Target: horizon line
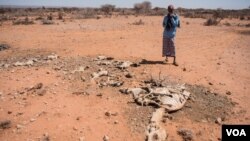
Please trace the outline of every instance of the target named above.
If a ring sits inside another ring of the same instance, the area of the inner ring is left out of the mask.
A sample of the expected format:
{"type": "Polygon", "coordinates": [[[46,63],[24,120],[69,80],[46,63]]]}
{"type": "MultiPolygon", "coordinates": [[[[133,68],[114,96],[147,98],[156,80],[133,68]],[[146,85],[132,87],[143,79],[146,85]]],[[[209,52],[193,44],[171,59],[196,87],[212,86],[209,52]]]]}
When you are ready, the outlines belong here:
{"type": "MultiPolygon", "coordinates": [[[[48,6],[44,5],[1,5],[0,3],[0,8],[43,8],[41,7],[50,8],[99,8],[103,5],[98,6],[100,7],[90,6],[84,6],[86,7],[82,6],[54,6],[52,5],[50,6],[46,5],[48,6]]],[[[250,8],[232,8],[234,9],[230,8],[219,8],[221,7],[215,8],[201,8],[203,7],[197,8],[189,8],[181,7],[177,7],[176,9],[180,8],[189,9],[208,9],[215,10],[219,9],[228,10],[241,10],[250,9],[250,8]]],[[[134,8],[132,7],[115,7],[118,8],[134,8]]],[[[166,8],[164,7],[154,6],[152,9],[156,7],[162,8],[166,8]]],[[[113,5],[112,3],[111,5],[113,5]]]]}

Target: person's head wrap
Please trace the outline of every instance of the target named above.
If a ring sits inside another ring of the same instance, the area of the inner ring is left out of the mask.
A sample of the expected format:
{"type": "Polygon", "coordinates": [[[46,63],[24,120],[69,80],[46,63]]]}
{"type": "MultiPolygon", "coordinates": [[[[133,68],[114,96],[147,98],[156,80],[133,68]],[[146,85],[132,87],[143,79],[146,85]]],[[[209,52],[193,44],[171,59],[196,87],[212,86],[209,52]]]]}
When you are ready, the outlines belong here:
{"type": "Polygon", "coordinates": [[[173,13],[174,10],[174,6],[173,5],[169,5],[168,7],[168,11],[169,13],[173,13]]]}

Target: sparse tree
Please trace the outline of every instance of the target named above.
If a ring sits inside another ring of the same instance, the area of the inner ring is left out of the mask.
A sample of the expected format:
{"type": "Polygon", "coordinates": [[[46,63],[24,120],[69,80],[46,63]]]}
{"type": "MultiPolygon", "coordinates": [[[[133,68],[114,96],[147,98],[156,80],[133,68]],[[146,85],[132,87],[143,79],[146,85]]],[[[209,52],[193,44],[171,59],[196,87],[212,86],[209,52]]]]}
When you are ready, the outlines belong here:
{"type": "Polygon", "coordinates": [[[139,3],[134,4],[134,10],[135,10],[137,14],[142,13],[147,13],[151,10],[152,6],[151,2],[147,1],[143,1],[145,2],[139,3]]]}
{"type": "Polygon", "coordinates": [[[135,10],[138,15],[142,9],[143,8],[141,3],[137,3],[135,4],[134,5],[134,10],[135,10]]]}
{"type": "Polygon", "coordinates": [[[107,15],[112,13],[115,9],[115,5],[106,4],[101,6],[101,11],[105,12],[106,15],[107,13],[107,15]]]}
{"type": "Polygon", "coordinates": [[[145,2],[142,2],[142,5],[145,12],[149,12],[147,11],[151,10],[152,6],[151,2],[147,1],[143,1],[145,2]]]}

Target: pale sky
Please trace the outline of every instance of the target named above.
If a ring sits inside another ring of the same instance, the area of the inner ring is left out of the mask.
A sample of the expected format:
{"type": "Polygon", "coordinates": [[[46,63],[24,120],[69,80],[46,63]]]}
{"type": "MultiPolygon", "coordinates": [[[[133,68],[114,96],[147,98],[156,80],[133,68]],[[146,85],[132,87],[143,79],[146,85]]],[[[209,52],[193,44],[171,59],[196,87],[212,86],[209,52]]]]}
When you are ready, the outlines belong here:
{"type": "MultiPolygon", "coordinates": [[[[117,6],[115,7],[133,7],[134,4],[137,3],[145,1],[146,0],[0,0],[0,5],[4,5],[25,6],[54,6],[81,7],[99,7],[104,4],[112,4],[117,6]]],[[[218,8],[231,9],[236,9],[249,8],[250,4],[250,0],[153,0],[149,0],[152,4],[154,8],[155,6],[162,7],[167,7],[167,5],[172,4],[176,7],[191,8],[209,8],[214,9],[218,8]]]]}

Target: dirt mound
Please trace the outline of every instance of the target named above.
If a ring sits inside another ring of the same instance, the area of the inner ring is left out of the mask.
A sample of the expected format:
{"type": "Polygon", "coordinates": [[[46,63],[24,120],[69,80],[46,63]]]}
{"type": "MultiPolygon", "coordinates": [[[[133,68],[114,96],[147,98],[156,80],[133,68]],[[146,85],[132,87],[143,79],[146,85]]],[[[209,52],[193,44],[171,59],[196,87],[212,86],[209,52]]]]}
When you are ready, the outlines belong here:
{"type": "Polygon", "coordinates": [[[206,87],[200,86],[195,85],[193,86],[189,85],[187,86],[192,95],[191,97],[192,97],[186,104],[182,110],[178,112],[171,114],[174,116],[174,120],[181,120],[182,117],[188,118],[192,120],[192,121],[203,122],[215,122],[217,118],[221,118],[222,120],[226,120],[233,108],[234,104],[232,101],[225,96],[223,96],[220,94],[210,92],[206,87]]]}

